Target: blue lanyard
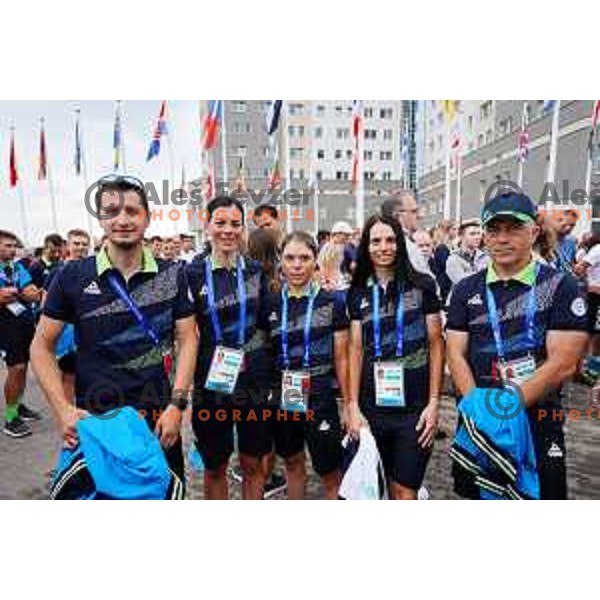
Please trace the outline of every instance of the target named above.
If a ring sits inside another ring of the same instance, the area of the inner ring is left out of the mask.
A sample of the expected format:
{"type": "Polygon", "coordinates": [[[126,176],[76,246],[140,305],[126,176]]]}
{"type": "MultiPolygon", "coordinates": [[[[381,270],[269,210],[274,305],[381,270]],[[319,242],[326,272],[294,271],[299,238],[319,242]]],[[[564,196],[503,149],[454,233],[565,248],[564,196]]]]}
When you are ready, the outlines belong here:
{"type": "MultiPolygon", "coordinates": [[[[239,349],[243,347],[245,342],[245,333],[247,321],[247,298],[243,270],[244,262],[242,258],[238,258],[236,266],[236,277],[238,296],[240,307],[238,342],[239,349]]],[[[214,333],[217,344],[221,344],[223,339],[223,335],[221,326],[216,309],[214,284],[211,265],[213,260],[210,257],[205,260],[205,275],[207,290],[208,307],[211,318],[214,333]]]]}
{"type": "MultiPolygon", "coordinates": [[[[493,333],[498,357],[503,361],[505,357],[504,347],[496,302],[489,285],[486,285],[486,295],[488,308],[489,318],[493,333]]],[[[536,299],[535,290],[538,271],[538,266],[536,263],[535,268],[535,279],[528,295],[526,310],[527,351],[532,351],[536,348],[535,337],[535,313],[536,309],[535,302],[536,299]]]]}
{"type": "Polygon", "coordinates": [[[12,283],[12,287],[18,287],[19,278],[18,269],[18,265],[11,265],[8,262],[2,269],[0,272],[1,279],[8,284],[12,283]],[[9,277],[5,271],[7,265],[12,269],[12,277],[9,277]]]}
{"type": "Polygon", "coordinates": [[[134,317],[137,322],[143,329],[147,336],[156,347],[160,348],[161,344],[160,340],[158,336],[139,307],[132,298],[129,292],[122,284],[114,272],[109,273],[107,278],[110,285],[113,290],[126,305],[129,311],[134,317]]]}
{"type": "MultiPolygon", "coordinates": [[[[304,330],[303,368],[307,370],[310,366],[310,345],[312,317],[315,300],[319,290],[318,286],[312,284],[305,317],[304,330]]],[[[288,287],[286,283],[281,291],[282,301],[281,330],[281,339],[283,363],[286,370],[290,368],[288,333],[288,312],[289,306],[288,287]]]]}
{"type": "MultiPolygon", "coordinates": [[[[373,322],[375,357],[378,361],[382,357],[381,340],[380,301],[379,284],[374,280],[372,288],[373,322]]],[[[399,285],[398,290],[399,296],[396,308],[396,358],[402,358],[403,354],[404,315],[404,309],[403,294],[399,285]]]]}

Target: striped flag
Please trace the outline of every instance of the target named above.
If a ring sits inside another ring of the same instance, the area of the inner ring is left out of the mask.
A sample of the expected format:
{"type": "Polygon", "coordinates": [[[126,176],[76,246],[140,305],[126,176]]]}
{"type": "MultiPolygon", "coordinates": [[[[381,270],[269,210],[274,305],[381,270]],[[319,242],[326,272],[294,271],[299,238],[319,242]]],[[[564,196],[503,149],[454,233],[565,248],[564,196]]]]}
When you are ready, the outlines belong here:
{"type": "Polygon", "coordinates": [[[352,186],[354,190],[358,182],[359,173],[358,175],[359,154],[360,148],[359,137],[362,129],[363,111],[363,102],[359,100],[353,100],[352,119],[352,132],[354,144],[354,150],[352,170],[352,186]]]}
{"type": "Polygon", "coordinates": [[[275,100],[270,103],[267,113],[266,118],[266,126],[268,135],[274,134],[277,130],[279,125],[281,113],[283,102],[282,100],[275,100]]]}
{"type": "Polygon", "coordinates": [[[161,104],[157,123],[153,134],[153,138],[150,145],[147,157],[147,162],[148,162],[159,155],[160,151],[161,138],[163,134],[167,134],[166,115],[166,102],[164,99],[161,104]]]}
{"type": "Polygon", "coordinates": [[[19,180],[17,166],[16,154],[14,133],[14,129],[12,129],[11,134],[11,139],[9,163],[9,178],[11,187],[15,187],[19,180]]]}
{"type": "Polygon", "coordinates": [[[80,120],[80,112],[78,109],[75,130],[75,151],[74,164],[77,177],[80,176],[82,171],[82,148],[81,143],[80,120]]]}
{"type": "Polygon", "coordinates": [[[40,133],[39,160],[38,174],[37,176],[38,180],[43,180],[47,179],[47,159],[46,146],[44,124],[44,120],[41,118],[40,133]]]}
{"type": "Polygon", "coordinates": [[[456,178],[458,171],[458,165],[460,158],[460,150],[462,141],[461,139],[460,132],[455,132],[450,145],[450,153],[451,151],[450,164],[451,176],[456,178]]]}
{"type": "Polygon", "coordinates": [[[204,150],[211,150],[217,146],[219,130],[221,124],[223,109],[223,100],[209,100],[209,110],[207,115],[205,116],[203,124],[203,141],[202,145],[204,150]]]}
{"type": "Polygon", "coordinates": [[[529,153],[529,146],[530,138],[528,128],[528,107],[527,103],[524,103],[522,113],[521,126],[518,137],[518,162],[524,163],[527,161],[529,153]]]}

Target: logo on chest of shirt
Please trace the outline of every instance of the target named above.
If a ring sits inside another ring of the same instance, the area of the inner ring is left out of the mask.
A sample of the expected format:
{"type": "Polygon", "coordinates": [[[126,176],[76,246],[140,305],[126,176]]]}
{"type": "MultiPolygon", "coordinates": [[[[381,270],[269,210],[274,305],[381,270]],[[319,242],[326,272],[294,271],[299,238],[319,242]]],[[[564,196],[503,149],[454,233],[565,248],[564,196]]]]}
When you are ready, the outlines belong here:
{"type": "Polygon", "coordinates": [[[363,310],[367,308],[369,308],[369,302],[365,299],[363,298],[360,305],[360,309],[363,310]]]}
{"type": "Polygon", "coordinates": [[[207,284],[203,285],[199,292],[199,295],[200,297],[205,296],[208,294],[208,290],[206,285],[207,284]]]}
{"type": "Polygon", "coordinates": [[[574,299],[571,305],[571,312],[577,317],[582,317],[586,314],[587,310],[586,302],[583,298],[579,297],[574,299]]]}
{"type": "Polygon", "coordinates": [[[92,281],[85,289],[84,287],[83,293],[89,295],[101,295],[102,293],[96,281],[92,281]]]}
{"type": "Polygon", "coordinates": [[[277,322],[278,318],[276,311],[272,311],[269,316],[269,322],[277,322]]]}
{"type": "Polygon", "coordinates": [[[483,301],[479,293],[477,293],[467,301],[467,304],[473,306],[479,306],[483,305],[483,301]]]}

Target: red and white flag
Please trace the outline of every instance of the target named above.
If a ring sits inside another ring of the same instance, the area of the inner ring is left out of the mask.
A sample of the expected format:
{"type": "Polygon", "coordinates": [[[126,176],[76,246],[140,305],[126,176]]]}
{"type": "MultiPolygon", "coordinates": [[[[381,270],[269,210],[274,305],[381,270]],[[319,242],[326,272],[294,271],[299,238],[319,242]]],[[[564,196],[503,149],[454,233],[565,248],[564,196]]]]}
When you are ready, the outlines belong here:
{"type": "Polygon", "coordinates": [[[352,178],[352,186],[354,190],[358,182],[359,172],[358,174],[360,143],[360,136],[363,129],[363,102],[359,100],[353,100],[352,121],[352,126],[353,144],[354,148],[353,153],[352,178]]]}

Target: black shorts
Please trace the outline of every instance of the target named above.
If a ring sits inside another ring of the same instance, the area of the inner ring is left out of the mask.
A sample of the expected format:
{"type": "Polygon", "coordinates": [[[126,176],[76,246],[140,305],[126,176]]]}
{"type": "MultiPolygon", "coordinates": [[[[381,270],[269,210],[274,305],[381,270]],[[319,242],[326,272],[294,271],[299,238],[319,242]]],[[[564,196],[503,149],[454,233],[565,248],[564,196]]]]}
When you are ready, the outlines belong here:
{"type": "Polygon", "coordinates": [[[236,405],[230,396],[219,395],[202,390],[199,402],[197,397],[192,406],[192,425],[195,436],[196,445],[207,470],[214,470],[227,463],[234,450],[234,427],[236,432],[239,453],[252,457],[259,458],[271,452],[273,447],[273,441],[270,418],[267,413],[270,409],[262,404],[248,404],[236,405]]]}
{"type": "Polygon", "coordinates": [[[432,451],[423,448],[418,443],[418,439],[422,432],[416,432],[416,428],[421,410],[414,413],[406,413],[395,415],[383,415],[367,414],[366,416],[381,456],[387,479],[402,486],[418,491],[421,486],[429,459],[432,451]]]}
{"type": "Polygon", "coordinates": [[[599,313],[600,307],[600,295],[593,293],[588,293],[587,297],[588,319],[589,330],[592,334],[596,333],[600,333],[600,317],[599,313]]]}
{"type": "Polygon", "coordinates": [[[76,353],[72,352],[61,357],[58,361],[58,365],[63,374],[75,374],[75,369],[76,353]]]}
{"type": "MultiPolygon", "coordinates": [[[[325,476],[340,469],[342,460],[342,445],[343,433],[337,409],[324,412],[316,412],[310,416],[297,421],[289,418],[285,421],[279,411],[273,419],[273,434],[276,453],[284,459],[288,458],[303,451],[306,442],[314,470],[320,476],[325,476]]],[[[287,415],[294,415],[287,410],[287,415]]],[[[300,416],[305,417],[302,413],[300,416]]]]}
{"type": "Polygon", "coordinates": [[[544,402],[529,410],[528,415],[536,454],[539,480],[540,484],[540,499],[561,500],[567,499],[566,452],[564,433],[564,421],[567,411],[558,404],[544,402]]]}
{"type": "Polygon", "coordinates": [[[29,321],[18,320],[0,320],[0,354],[8,367],[29,363],[30,351],[30,347],[35,331],[33,323],[29,321]]]}

